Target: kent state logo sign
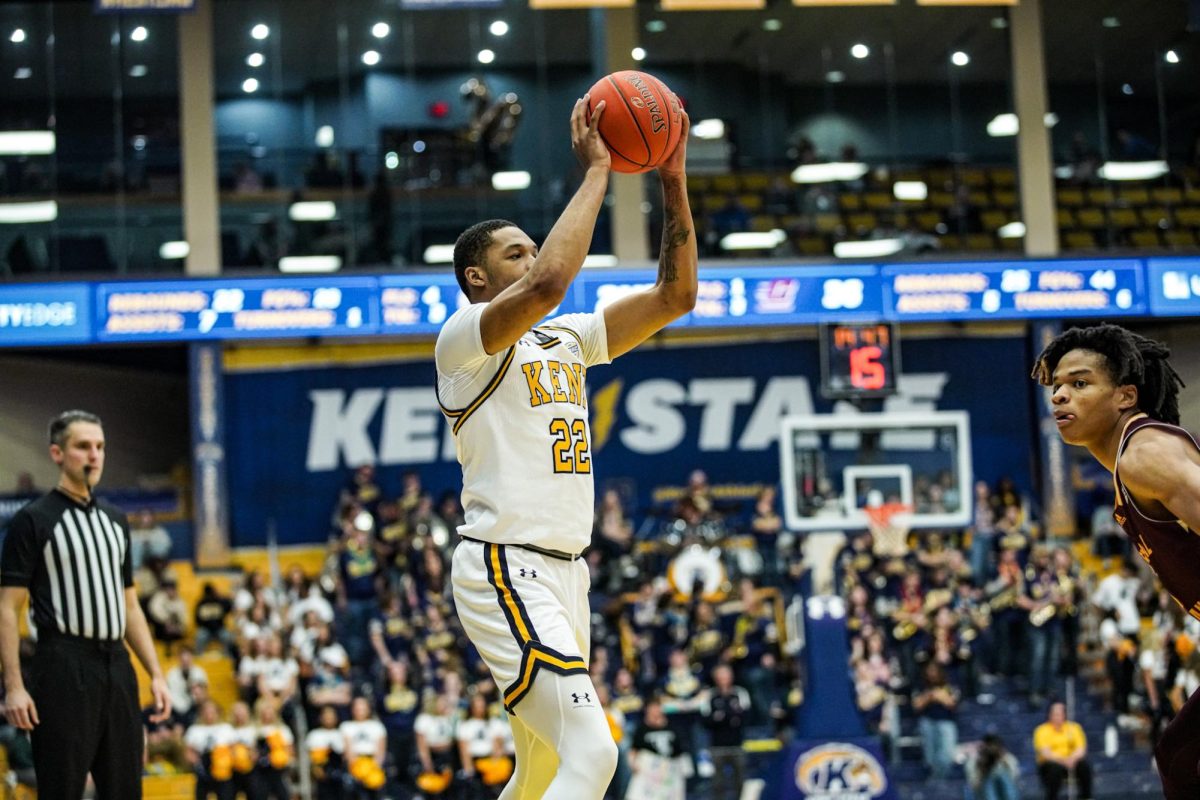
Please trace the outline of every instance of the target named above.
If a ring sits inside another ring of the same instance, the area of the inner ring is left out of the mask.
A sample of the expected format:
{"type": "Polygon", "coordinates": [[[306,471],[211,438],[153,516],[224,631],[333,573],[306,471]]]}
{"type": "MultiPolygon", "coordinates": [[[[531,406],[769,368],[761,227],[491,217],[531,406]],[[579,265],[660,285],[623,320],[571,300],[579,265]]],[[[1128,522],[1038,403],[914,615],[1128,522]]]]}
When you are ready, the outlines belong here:
{"type": "Polygon", "coordinates": [[[804,794],[807,800],[868,800],[882,796],[888,787],[886,774],[876,758],[869,752],[851,744],[841,743],[830,743],[806,751],[796,760],[795,775],[796,785],[804,794]]]}

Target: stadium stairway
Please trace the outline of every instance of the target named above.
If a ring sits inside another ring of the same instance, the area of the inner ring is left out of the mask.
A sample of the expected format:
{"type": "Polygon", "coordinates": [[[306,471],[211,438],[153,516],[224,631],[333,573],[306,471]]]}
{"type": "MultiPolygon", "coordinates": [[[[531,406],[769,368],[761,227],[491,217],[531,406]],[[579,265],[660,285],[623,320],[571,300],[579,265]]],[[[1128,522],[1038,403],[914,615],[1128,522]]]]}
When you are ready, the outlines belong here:
{"type": "MultiPolygon", "coordinates": [[[[1088,739],[1089,757],[1094,773],[1095,800],[1138,800],[1162,797],[1160,785],[1151,765],[1151,753],[1143,746],[1138,746],[1129,734],[1120,732],[1118,752],[1111,758],[1104,754],[1105,732],[1113,716],[1104,710],[1100,698],[1077,690],[1074,718],[1084,729],[1088,739]]],[[[1024,693],[1008,683],[999,683],[987,689],[996,700],[986,705],[966,699],[960,706],[958,721],[960,745],[977,742],[987,733],[997,734],[1022,765],[1019,786],[1023,798],[1041,798],[1043,794],[1038,779],[1032,741],[1033,730],[1045,719],[1043,709],[1030,709],[1024,693]]],[[[952,778],[943,780],[928,779],[921,758],[920,742],[914,719],[904,719],[900,762],[891,766],[891,775],[903,800],[950,800],[964,797],[965,783],[960,766],[952,778]]],[[[1065,681],[1060,681],[1060,696],[1065,692],[1065,681]]]]}

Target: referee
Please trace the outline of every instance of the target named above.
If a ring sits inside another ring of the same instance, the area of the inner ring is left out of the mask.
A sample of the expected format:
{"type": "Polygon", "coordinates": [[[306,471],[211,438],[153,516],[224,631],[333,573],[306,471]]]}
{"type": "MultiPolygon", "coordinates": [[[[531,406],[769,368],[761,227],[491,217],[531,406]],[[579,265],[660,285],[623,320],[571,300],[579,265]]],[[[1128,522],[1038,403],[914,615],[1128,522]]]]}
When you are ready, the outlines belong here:
{"type": "Polygon", "coordinates": [[[100,800],[140,799],[144,740],[136,677],[125,647],[126,641],[151,676],[156,713],[150,720],[163,721],[170,713],[169,694],[132,581],[129,527],[125,515],[113,506],[94,500],[91,490],[103,473],[106,446],[100,418],[84,411],[66,411],[49,423],[50,455],[61,471],[55,489],[24,507],[11,519],[0,559],[0,659],[6,691],[5,716],[18,729],[31,731],[38,795],[43,800],[80,800],[90,771],[100,800]],[[38,644],[33,663],[31,685],[26,689],[20,669],[18,620],[27,598],[31,599],[38,644]]]}

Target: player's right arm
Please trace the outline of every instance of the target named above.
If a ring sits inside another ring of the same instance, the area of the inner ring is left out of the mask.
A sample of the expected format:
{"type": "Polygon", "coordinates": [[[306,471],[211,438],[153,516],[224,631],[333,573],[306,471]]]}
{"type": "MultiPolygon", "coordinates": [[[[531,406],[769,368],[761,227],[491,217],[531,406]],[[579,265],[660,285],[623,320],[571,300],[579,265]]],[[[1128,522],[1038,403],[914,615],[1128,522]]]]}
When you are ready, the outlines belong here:
{"type": "Polygon", "coordinates": [[[523,276],[493,299],[483,312],[480,323],[482,345],[489,356],[508,348],[561,303],[582,265],[593,237],[596,220],[606,193],[611,162],[608,150],[598,132],[598,124],[604,110],[604,101],[599,103],[589,122],[587,118],[587,96],[576,101],[570,120],[572,149],[585,171],[583,182],[547,236],[532,266],[523,276]]]}
{"type": "MultiPolygon", "coordinates": [[[[1175,518],[1185,523],[1192,532],[1200,534],[1200,452],[1185,438],[1157,428],[1148,428],[1131,438],[1120,460],[1120,478],[1136,501],[1143,503],[1148,500],[1160,505],[1175,518]]],[[[1142,510],[1153,515],[1152,511],[1143,505],[1142,510]]]]}

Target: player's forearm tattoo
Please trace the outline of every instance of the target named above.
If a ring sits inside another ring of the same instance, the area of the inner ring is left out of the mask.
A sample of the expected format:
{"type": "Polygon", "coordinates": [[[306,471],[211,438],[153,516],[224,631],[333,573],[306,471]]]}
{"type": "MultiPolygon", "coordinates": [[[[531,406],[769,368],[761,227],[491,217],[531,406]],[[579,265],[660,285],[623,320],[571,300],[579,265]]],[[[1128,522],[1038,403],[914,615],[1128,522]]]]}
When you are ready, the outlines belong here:
{"type": "Polygon", "coordinates": [[[692,234],[692,221],[689,216],[680,212],[679,207],[683,198],[684,187],[671,183],[664,183],[663,187],[664,197],[665,218],[660,251],[659,278],[661,283],[670,283],[678,280],[678,270],[675,261],[675,251],[684,246],[692,234]]]}

